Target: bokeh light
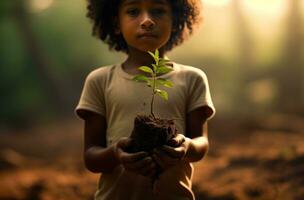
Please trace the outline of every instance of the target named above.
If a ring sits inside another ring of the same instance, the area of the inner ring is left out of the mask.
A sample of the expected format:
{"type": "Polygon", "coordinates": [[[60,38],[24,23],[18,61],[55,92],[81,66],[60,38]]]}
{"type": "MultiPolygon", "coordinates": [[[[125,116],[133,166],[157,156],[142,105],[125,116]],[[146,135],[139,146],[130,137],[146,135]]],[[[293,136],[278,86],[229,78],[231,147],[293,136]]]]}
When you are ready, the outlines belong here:
{"type": "Polygon", "coordinates": [[[29,3],[32,12],[40,12],[45,10],[49,8],[54,2],[54,0],[30,0],[29,3]]]}
{"type": "Polygon", "coordinates": [[[202,0],[203,3],[208,5],[217,6],[223,6],[227,5],[230,1],[231,0],[202,0]]]}
{"type": "Polygon", "coordinates": [[[282,16],[282,15],[286,9],[287,5],[285,0],[266,0],[268,1],[260,0],[244,0],[242,2],[245,10],[251,14],[257,15],[263,17],[267,16],[268,17],[278,17],[282,16]]]}

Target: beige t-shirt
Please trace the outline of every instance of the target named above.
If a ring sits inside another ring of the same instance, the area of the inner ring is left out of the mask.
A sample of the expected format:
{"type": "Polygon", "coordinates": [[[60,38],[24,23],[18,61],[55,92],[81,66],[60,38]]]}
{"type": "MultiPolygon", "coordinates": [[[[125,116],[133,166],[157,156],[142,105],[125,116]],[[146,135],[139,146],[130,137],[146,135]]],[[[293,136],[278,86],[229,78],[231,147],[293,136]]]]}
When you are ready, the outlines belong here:
{"type": "MultiPolygon", "coordinates": [[[[143,83],[137,83],[132,80],[133,76],[123,71],[121,63],[116,65],[101,67],[93,71],[87,76],[79,103],[75,110],[76,112],[82,109],[91,111],[100,114],[106,118],[107,126],[106,135],[107,141],[107,145],[114,143],[120,138],[130,136],[133,128],[134,119],[137,114],[150,114],[151,89],[143,83]]],[[[128,200],[157,199],[175,200],[182,199],[195,199],[191,187],[191,183],[193,172],[193,167],[191,163],[185,162],[181,162],[179,165],[175,166],[164,172],[160,176],[153,186],[151,182],[148,178],[130,173],[126,171],[120,166],[116,167],[111,173],[102,174],[100,178],[98,189],[95,195],[95,199],[100,200],[119,200],[124,199],[128,200]]],[[[173,71],[159,77],[163,77],[175,83],[173,88],[160,88],[167,91],[170,99],[166,101],[158,97],[155,98],[154,107],[154,113],[157,117],[174,119],[179,133],[185,134],[185,118],[187,113],[201,106],[207,106],[211,108],[213,112],[209,119],[214,116],[215,110],[211,98],[207,78],[205,74],[202,70],[189,66],[173,63],[173,71]]]]}

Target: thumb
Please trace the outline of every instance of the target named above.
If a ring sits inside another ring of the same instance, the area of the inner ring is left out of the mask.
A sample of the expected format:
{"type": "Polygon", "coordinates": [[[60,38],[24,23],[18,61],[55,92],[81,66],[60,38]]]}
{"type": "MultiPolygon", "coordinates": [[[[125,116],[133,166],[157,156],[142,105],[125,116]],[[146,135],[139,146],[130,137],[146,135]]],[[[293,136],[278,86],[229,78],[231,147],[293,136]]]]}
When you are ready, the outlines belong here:
{"type": "Polygon", "coordinates": [[[185,136],[181,134],[177,134],[176,136],[168,141],[168,145],[173,147],[177,147],[181,145],[185,140],[185,136]]]}
{"type": "Polygon", "coordinates": [[[131,146],[133,142],[133,139],[129,138],[124,138],[126,137],[122,138],[121,138],[118,143],[118,147],[124,149],[125,149],[131,146]]]}

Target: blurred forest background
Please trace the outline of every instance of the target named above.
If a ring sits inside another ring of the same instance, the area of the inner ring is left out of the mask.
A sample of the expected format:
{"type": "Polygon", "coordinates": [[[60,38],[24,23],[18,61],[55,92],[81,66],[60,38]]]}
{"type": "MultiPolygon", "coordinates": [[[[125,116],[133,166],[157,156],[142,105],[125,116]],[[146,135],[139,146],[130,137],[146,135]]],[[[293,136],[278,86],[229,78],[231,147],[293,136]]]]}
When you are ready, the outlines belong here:
{"type": "MultiPolygon", "coordinates": [[[[207,74],[214,103],[217,109],[217,115],[210,123],[210,139],[211,147],[208,157],[197,165],[199,169],[194,178],[194,186],[198,199],[304,199],[304,149],[303,145],[304,109],[304,0],[204,0],[203,5],[204,21],[191,38],[168,54],[173,61],[195,66],[204,70],[207,74]]],[[[100,66],[122,62],[125,58],[124,54],[109,51],[107,46],[91,36],[91,25],[86,16],[86,0],[0,0],[0,99],[2,107],[0,114],[0,175],[4,177],[0,181],[0,199],[89,199],[94,191],[98,176],[85,171],[81,160],[82,140],[82,124],[74,116],[73,111],[78,101],[85,77],[92,70],[100,66]],[[48,176],[53,176],[50,184],[48,176]]]]}

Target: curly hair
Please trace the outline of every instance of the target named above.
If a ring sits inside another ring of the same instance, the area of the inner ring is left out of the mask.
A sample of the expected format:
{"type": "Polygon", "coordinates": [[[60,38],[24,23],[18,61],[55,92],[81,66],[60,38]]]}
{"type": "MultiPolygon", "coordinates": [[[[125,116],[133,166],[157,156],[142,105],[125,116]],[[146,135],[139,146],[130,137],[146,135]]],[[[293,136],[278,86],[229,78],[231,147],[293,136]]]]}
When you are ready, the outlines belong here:
{"type": "MultiPolygon", "coordinates": [[[[128,53],[128,47],[122,35],[115,33],[115,28],[113,28],[117,26],[117,20],[115,20],[118,14],[118,10],[119,6],[121,0],[88,0],[87,11],[87,17],[92,21],[93,25],[93,29],[92,34],[103,41],[108,44],[110,49],[115,49],[116,51],[120,51],[128,53]]],[[[180,44],[193,32],[195,25],[199,24],[201,20],[200,10],[201,8],[200,0],[168,0],[171,6],[173,18],[172,31],[171,35],[168,41],[163,48],[167,51],[180,44]]]]}

